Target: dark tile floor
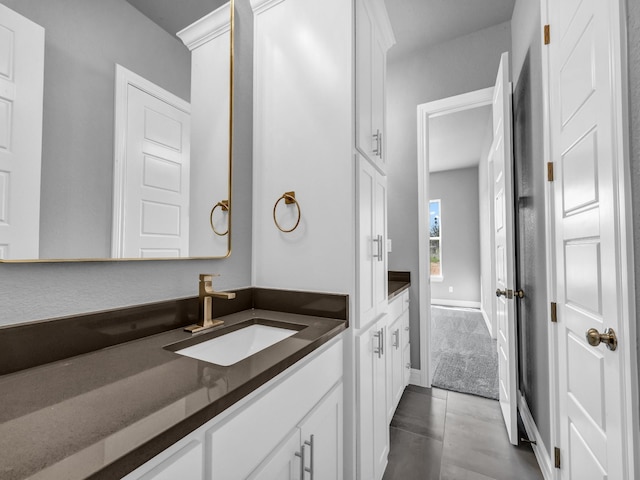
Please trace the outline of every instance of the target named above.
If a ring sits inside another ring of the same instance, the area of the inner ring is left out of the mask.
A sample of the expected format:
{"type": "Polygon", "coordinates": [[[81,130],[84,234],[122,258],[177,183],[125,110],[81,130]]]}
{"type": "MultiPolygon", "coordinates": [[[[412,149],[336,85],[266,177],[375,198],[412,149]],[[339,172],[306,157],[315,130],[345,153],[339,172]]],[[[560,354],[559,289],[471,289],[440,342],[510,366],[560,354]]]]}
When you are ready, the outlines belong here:
{"type": "Polygon", "coordinates": [[[508,440],[498,401],[450,391],[409,386],[405,391],[391,423],[389,463],[382,480],[538,480],[543,478],[532,450],[527,446],[520,447],[512,446],[508,440]]]}

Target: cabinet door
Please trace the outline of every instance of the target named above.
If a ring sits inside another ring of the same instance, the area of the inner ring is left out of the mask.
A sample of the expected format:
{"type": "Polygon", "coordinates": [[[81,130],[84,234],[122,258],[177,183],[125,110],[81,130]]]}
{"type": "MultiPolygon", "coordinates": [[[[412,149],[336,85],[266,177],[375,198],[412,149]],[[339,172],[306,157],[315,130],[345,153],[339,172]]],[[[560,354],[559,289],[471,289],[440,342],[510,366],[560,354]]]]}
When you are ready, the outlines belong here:
{"type": "Polygon", "coordinates": [[[373,117],[373,107],[372,102],[373,96],[372,83],[371,79],[373,70],[373,38],[375,26],[374,21],[364,0],[356,0],[356,144],[361,153],[370,161],[375,162],[374,149],[377,143],[373,136],[375,132],[372,125],[373,117]]]}
{"type": "Polygon", "coordinates": [[[374,235],[378,240],[375,245],[379,250],[378,254],[374,260],[374,297],[377,315],[387,312],[388,306],[388,283],[387,260],[387,177],[376,173],[375,178],[374,205],[374,235]]]}
{"type": "Polygon", "coordinates": [[[401,329],[402,317],[398,317],[394,323],[388,327],[388,338],[387,343],[388,347],[387,356],[387,419],[390,423],[404,389],[404,367],[402,363],[402,359],[403,349],[401,343],[401,329]]]}
{"type": "Polygon", "coordinates": [[[387,179],[376,171],[374,167],[362,157],[359,157],[358,192],[358,209],[359,221],[358,225],[359,245],[358,261],[359,277],[359,314],[356,321],[356,328],[362,328],[386,312],[388,303],[387,260],[386,242],[387,238],[387,179]]]}
{"type": "Polygon", "coordinates": [[[357,411],[358,415],[358,478],[362,480],[380,479],[386,466],[389,448],[386,403],[386,373],[384,351],[384,321],[379,321],[356,337],[356,352],[358,364],[357,389],[356,393],[358,405],[357,411]]]}
{"type": "Polygon", "coordinates": [[[406,387],[410,382],[411,367],[410,352],[410,344],[406,344],[403,350],[403,357],[402,361],[403,363],[404,386],[406,387]]]}
{"type": "Polygon", "coordinates": [[[302,444],[304,449],[305,465],[310,475],[315,480],[341,480],[343,476],[343,389],[341,383],[322,402],[303,422],[300,427],[302,444]]]}
{"type": "Polygon", "coordinates": [[[277,448],[275,452],[247,478],[251,480],[301,480],[301,457],[295,454],[300,454],[300,447],[301,443],[300,436],[300,431],[297,427],[284,442],[277,448]]]}
{"type": "Polygon", "coordinates": [[[385,171],[386,162],[385,149],[385,143],[386,139],[385,132],[385,75],[386,53],[379,34],[375,34],[372,40],[372,46],[371,50],[372,58],[371,86],[372,96],[371,114],[372,118],[371,123],[372,137],[374,140],[374,160],[377,166],[383,171],[385,171]]]}

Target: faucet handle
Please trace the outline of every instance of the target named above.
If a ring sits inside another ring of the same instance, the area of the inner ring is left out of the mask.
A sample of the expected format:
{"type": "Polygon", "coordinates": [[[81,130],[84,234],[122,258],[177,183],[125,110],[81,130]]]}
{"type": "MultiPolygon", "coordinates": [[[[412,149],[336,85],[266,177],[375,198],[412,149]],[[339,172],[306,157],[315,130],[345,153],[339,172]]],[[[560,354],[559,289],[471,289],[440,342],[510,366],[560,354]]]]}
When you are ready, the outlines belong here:
{"type": "Polygon", "coordinates": [[[213,277],[218,277],[221,275],[219,274],[200,274],[199,277],[200,282],[212,282],[213,277]]]}

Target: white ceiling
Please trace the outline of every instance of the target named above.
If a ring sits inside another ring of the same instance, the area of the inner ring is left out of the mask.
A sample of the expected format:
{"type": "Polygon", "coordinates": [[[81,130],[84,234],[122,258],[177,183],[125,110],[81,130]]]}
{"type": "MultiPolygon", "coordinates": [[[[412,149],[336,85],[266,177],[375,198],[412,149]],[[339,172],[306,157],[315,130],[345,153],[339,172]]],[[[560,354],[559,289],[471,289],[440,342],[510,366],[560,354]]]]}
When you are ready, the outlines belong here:
{"type": "Polygon", "coordinates": [[[169,33],[173,35],[219,7],[229,0],[125,0],[169,33]]]}
{"type": "Polygon", "coordinates": [[[515,0],[384,0],[387,8],[392,26],[397,42],[388,53],[391,61],[418,50],[426,49],[443,42],[493,26],[511,19],[513,12],[515,0]]]}
{"type": "MultiPolygon", "coordinates": [[[[409,55],[414,55],[447,41],[511,20],[516,0],[384,0],[397,43],[389,50],[388,57],[390,63],[409,55]]],[[[470,167],[478,164],[491,119],[491,108],[488,106],[437,117],[430,121],[430,168],[432,172],[470,167]]]]}
{"type": "Polygon", "coordinates": [[[429,171],[433,172],[465,168],[478,165],[480,155],[489,131],[492,120],[492,112],[491,105],[480,107],[436,117],[429,120],[429,171]]]}

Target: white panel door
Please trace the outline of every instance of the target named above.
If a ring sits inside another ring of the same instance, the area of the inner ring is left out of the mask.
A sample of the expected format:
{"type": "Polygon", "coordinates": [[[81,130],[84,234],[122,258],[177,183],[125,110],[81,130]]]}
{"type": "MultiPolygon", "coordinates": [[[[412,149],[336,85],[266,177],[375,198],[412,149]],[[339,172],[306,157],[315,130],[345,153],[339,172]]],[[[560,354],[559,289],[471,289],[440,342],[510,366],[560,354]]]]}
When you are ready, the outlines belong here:
{"type": "Polygon", "coordinates": [[[510,442],[514,445],[518,444],[517,431],[516,366],[517,357],[516,344],[514,288],[515,276],[514,235],[513,159],[512,142],[512,92],[509,80],[509,53],[503,53],[501,59],[494,91],[493,108],[493,124],[494,138],[492,147],[494,162],[494,183],[495,237],[496,287],[500,293],[496,303],[497,330],[497,342],[499,366],[499,400],[510,442]]]}
{"type": "Polygon", "coordinates": [[[122,258],[143,258],[184,257],[189,255],[189,190],[190,168],[190,117],[188,113],[132,85],[128,85],[126,152],[124,191],[124,205],[122,249],[122,258]]]}
{"type": "Polygon", "coordinates": [[[40,190],[43,111],[44,39],[45,32],[43,28],[0,4],[0,259],[38,259],[39,253],[40,190]]]}
{"type": "Polygon", "coordinates": [[[617,237],[619,218],[617,203],[617,186],[622,180],[616,168],[618,155],[623,154],[616,149],[614,95],[612,80],[615,76],[611,26],[616,23],[612,1],[596,0],[548,2],[553,38],[550,46],[551,132],[555,179],[554,183],[555,237],[558,320],[557,328],[560,423],[560,436],[562,456],[561,478],[577,480],[629,479],[624,437],[628,423],[625,419],[623,397],[623,359],[624,339],[619,339],[623,347],[611,352],[605,345],[591,346],[586,339],[586,332],[593,327],[601,333],[610,328],[619,334],[622,321],[621,252],[617,237]]]}

